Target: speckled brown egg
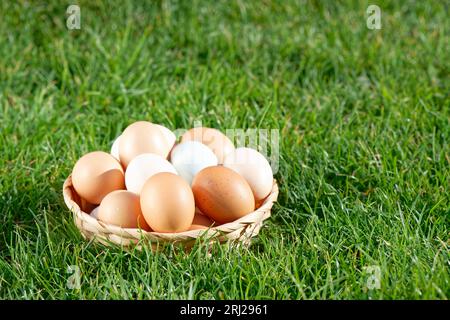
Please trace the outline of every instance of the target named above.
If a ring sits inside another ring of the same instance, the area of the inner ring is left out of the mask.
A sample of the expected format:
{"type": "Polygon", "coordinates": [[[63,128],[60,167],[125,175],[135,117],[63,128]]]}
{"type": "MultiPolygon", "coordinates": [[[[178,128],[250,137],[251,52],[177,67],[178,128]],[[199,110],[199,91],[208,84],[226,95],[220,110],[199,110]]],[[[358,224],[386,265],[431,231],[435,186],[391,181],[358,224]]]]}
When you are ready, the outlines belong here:
{"type": "Polygon", "coordinates": [[[106,223],[111,224],[125,228],[140,228],[149,231],[150,229],[143,216],[140,206],[139,196],[131,192],[124,190],[110,192],[102,201],[98,210],[98,219],[106,223]]]}
{"type": "Polygon", "coordinates": [[[235,148],[232,142],[226,135],[222,133],[218,130],[213,128],[201,127],[197,127],[189,130],[182,136],[181,141],[182,143],[188,141],[194,140],[202,143],[209,147],[213,152],[216,156],[219,164],[222,164],[225,158],[225,156],[232,152],[235,148]]]}
{"type": "Polygon", "coordinates": [[[115,190],[125,189],[124,176],[124,172],[120,163],[111,155],[105,152],[99,151],[86,154],[77,161],[72,172],[72,183],[77,193],[88,202],[92,204],[99,204],[107,194],[115,190]]]}
{"type": "Polygon", "coordinates": [[[219,223],[225,223],[233,221],[240,218],[253,211],[255,207],[255,200],[251,188],[245,179],[233,170],[222,166],[213,166],[201,170],[194,178],[192,184],[192,188],[194,195],[196,204],[200,211],[219,223]]]}

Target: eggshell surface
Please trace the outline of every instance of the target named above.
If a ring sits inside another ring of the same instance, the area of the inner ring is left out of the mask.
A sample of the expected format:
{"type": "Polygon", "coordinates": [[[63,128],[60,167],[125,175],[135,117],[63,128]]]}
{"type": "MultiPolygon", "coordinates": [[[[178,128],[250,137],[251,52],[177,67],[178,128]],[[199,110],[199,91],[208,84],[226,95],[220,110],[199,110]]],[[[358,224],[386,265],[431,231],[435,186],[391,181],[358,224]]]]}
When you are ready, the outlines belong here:
{"type": "Polygon", "coordinates": [[[119,161],[120,161],[119,151],[120,137],[119,135],[114,141],[112,145],[110,153],[111,153],[111,155],[119,161]]]}
{"type": "Polygon", "coordinates": [[[233,170],[222,166],[215,166],[202,169],[194,178],[192,184],[192,188],[194,195],[196,204],[200,210],[202,212],[215,221],[222,223],[230,222],[240,218],[253,211],[255,207],[255,200],[251,189],[246,180],[233,170]]]}
{"type": "Polygon", "coordinates": [[[211,149],[199,142],[195,141],[186,141],[176,146],[171,153],[171,162],[180,176],[184,179],[191,185],[193,177],[200,171],[205,168],[210,166],[214,166],[218,164],[217,158],[211,149]]]}
{"type": "Polygon", "coordinates": [[[150,230],[150,229],[142,214],[140,206],[139,196],[131,192],[124,190],[120,190],[109,193],[102,201],[98,210],[98,219],[106,223],[111,224],[125,228],[140,228],[146,230],[150,230]]]}
{"type": "Polygon", "coordinates": [[[168,161],[159,155],[150,153],[146,153],[138,156],[133,159],[129,164],[126,170],[125,175],[125,182],[127,190],[135,193],[140,194],[143,186],[146,181],[152,176],[157,173],[162,172],[169,172],[177,174],[177,172],[172,164],[168,161]]]}
{"type": "Polygon", "coordinates": [[[256,201],[258,202],[268,196],[272,189],[273,183],[273,175],[271,167],[266,158],[260,153],[254,149],[242,147],[236,149],[225,157],[224,166],[235,171],[245,178],[252,190],[256,201]]]}
{"type": "Polygon", "coordinates": [[[216,129],[203,127],[197,127],[189,130],[182,136],[181,141],[182,143],[188,141],[194,140],[202,143],[209,147],[213,151],[217,158],[219,164],[222,164],[226,155],[234,150],[234,146],[231,140],[225,135],[216,129]]]}
{"type": "Polygon", "coordinates": [[[86,200],[82,198],[80,200],[80,207],[83,212],[87,213],[91,213],[93,209],[97,207],[97,205],[95,204],[90,203],[86,200]]]}
{"type": "Polygon", "coordinates": [[[168,146],[170,152],[176,141],[176,137],[174,133],[169,129],[164,126],[157,124],[155,124],[161,131],[163,134],[165,138],[165,140],[168,146]]]}
{"type": "Polygon", "coordinates": [[[213,221],[208,217],[202,214],[200,214],[196,213],[194,216],[191,227],[188,229],[191,230],[206,229],[213,226],[214,225],[214,221],[213,221]]]}
{"type": "Polygon", "coordinates": [[[72,172],[72,182],[75,189],[80,196],[92,204],[99,204],[107,194],[115,190],[125,189],[124,174],[121,164],[111,155],[105,152],[100,151],[96,151],[87,154],[80,158],[76,163],[72,172]]]}
{"type": "Polygon", "coordinates": [[[195,203],[192,191],[188,183],[181,177],[172,173],[162,172],[154,175],[146,181],[141,192],[140,202],[143,214],[147,223],[154,231],[166,233],[173,232],[180,232],[188,230],[192,223],[195,211],[195,203]]]}
{"type": "Polygon", "coordinates": [[[166,139],[160,128],[154,124],[146,121],[138,121],[128,126],[123,132],[120,139],[119,150],[120,161],[125,168],[126,168],[133,158],[144,153],[154,153],[166,158],[167,158],[171,148],[166,141],[166,139]]]}
{"type": "Polygon", "coordinates": [[[90,214],[93,218],[98,219],[98,217],[99,207],[97,206],[98,207],[94,208],[90,214]]]}

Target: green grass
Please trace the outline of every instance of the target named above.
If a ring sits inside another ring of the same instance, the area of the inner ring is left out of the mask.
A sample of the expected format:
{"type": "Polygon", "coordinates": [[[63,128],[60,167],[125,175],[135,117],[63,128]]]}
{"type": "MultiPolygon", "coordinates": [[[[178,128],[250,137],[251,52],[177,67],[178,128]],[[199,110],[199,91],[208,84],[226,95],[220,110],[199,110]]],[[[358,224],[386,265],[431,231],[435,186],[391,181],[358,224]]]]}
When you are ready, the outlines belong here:
{"type": "Polygon", "coordinates": [[[449,83],[450,63],[448,8],[443,1],[375,1],[382,9],[382,30],[370,30],[365,26],[367,2],[355,1],[153,1],[146,4],[136,1],[81,1],[81,30],[67,31],[65,10],[72,1],[0,1],[0,299],[196,298],[233,299],[448,299],[450,295],[449,257],[450,115],[449,83]],[[192,127],[195,119],[215,128],[274,128],[280,130],[280,169],[276,176],[280,185],[280,196],[269,220],[249,249],[217,248],[210,257],[200,244],[189,255],[172,248],[156,254],[148,250],[128,252],[83,241],[62,198],[62,184],[78,158],[88,151],[109,150],[111,141],[132,121],[144,119],[163,124],[173,129],[192,127]],[[379,266],[381,273],[380,289],[367,290],[367,266],[379,266]],[[68,265],[77,265],[81,271],[81,289],[67,289],[68,265]]]}

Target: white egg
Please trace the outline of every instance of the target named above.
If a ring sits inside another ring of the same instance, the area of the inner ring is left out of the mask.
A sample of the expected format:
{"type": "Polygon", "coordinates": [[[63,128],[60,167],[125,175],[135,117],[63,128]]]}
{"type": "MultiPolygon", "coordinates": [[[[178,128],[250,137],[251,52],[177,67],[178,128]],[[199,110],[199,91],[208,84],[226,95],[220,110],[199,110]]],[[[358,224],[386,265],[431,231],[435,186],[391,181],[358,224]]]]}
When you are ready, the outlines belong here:
{"type": "Polygon", "coordinates": [[[132,159],[127,168],[125,174],[125,183],[127,190],[135,193],[140,194],[142,188],[146,181],[152,176],[157,173],[162,172],[168,172],[178,174],[173,165],[168,161],[161,156],[156,154],[148,153],[144,153],[132,159]]]}
{"type": "Polygon", "coordinates": [[[191,184],[194,177],[198,172],[207,167],[218,165],[218,159],[212,150],[202,143],[195,141],[187,141],[177,145],[172,151],[171,156],[171,162],[181,177],[191,184]]]}
{"type": "Polygon", "coordinates": [[[97,208],[94,208],[90,214],[90,215],[96,219],[98,219],[99,206],[95,207],[97,208]]]}
{"type": "Polygon", "coordinates": [[[172,131],[165,127],[161,125],[157,124],[155,124],[162,132],[166,140],[166,141],[170,148],[169,150],[171,150],[176,141],[176,136],[172,131]]]}
{"type": "Polygon", "coordinates": [[[111,152],[110,152],[113,157],[120,161],[119,156],[119,150],[120,134],[114,141],[111,148],[111,152]]]}
{"type": "Polygon", "coordinates": [[[255,150],[250,148],[241,147],[236,149],[231,153],[226,156],[223,165],[235,171],[245,178],[249,184],[253,192],[256,201],[263,199],[271,192],[273,184],[273,175],[271,167],[268,161],[262,154],[255,150]]]}

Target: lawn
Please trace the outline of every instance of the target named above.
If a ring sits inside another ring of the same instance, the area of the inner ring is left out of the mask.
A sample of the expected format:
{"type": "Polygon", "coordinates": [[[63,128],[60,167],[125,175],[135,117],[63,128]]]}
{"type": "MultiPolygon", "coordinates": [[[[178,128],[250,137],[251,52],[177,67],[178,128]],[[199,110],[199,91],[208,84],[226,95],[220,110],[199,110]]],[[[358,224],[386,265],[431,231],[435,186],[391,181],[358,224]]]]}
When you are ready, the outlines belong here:
{"type": "Polygon", "coordinates": [[[449,255],[450,185],[450,58],[448,8],[443,1],[170,1],[77,1],[81,9],[81,30],[66,29],[66,10],[71,1],[4,1],[0,3],[0,299],[427,299],[446,299],[450,297],[449,255]],[[269,219],[249,248],[217,247],[210,256],[200,243],[188,254],[171,247],[159,253],[105,247],[82,239],[62,198],[62,185],[78,158],[91,150],[109,150],[112,141],[131,122],[145,119],[174,129],[192,127],[195,121],[223,130],[230,128],[278,129],[280,134],[279,169],[275,176],[280,186],[280,195],[269,219]],[[382,29],[370,30],[366,25],[368,4],[380,5],[382,29]],[[68,287],[74,266],[80,271],[80,288],[68,287]]]}

